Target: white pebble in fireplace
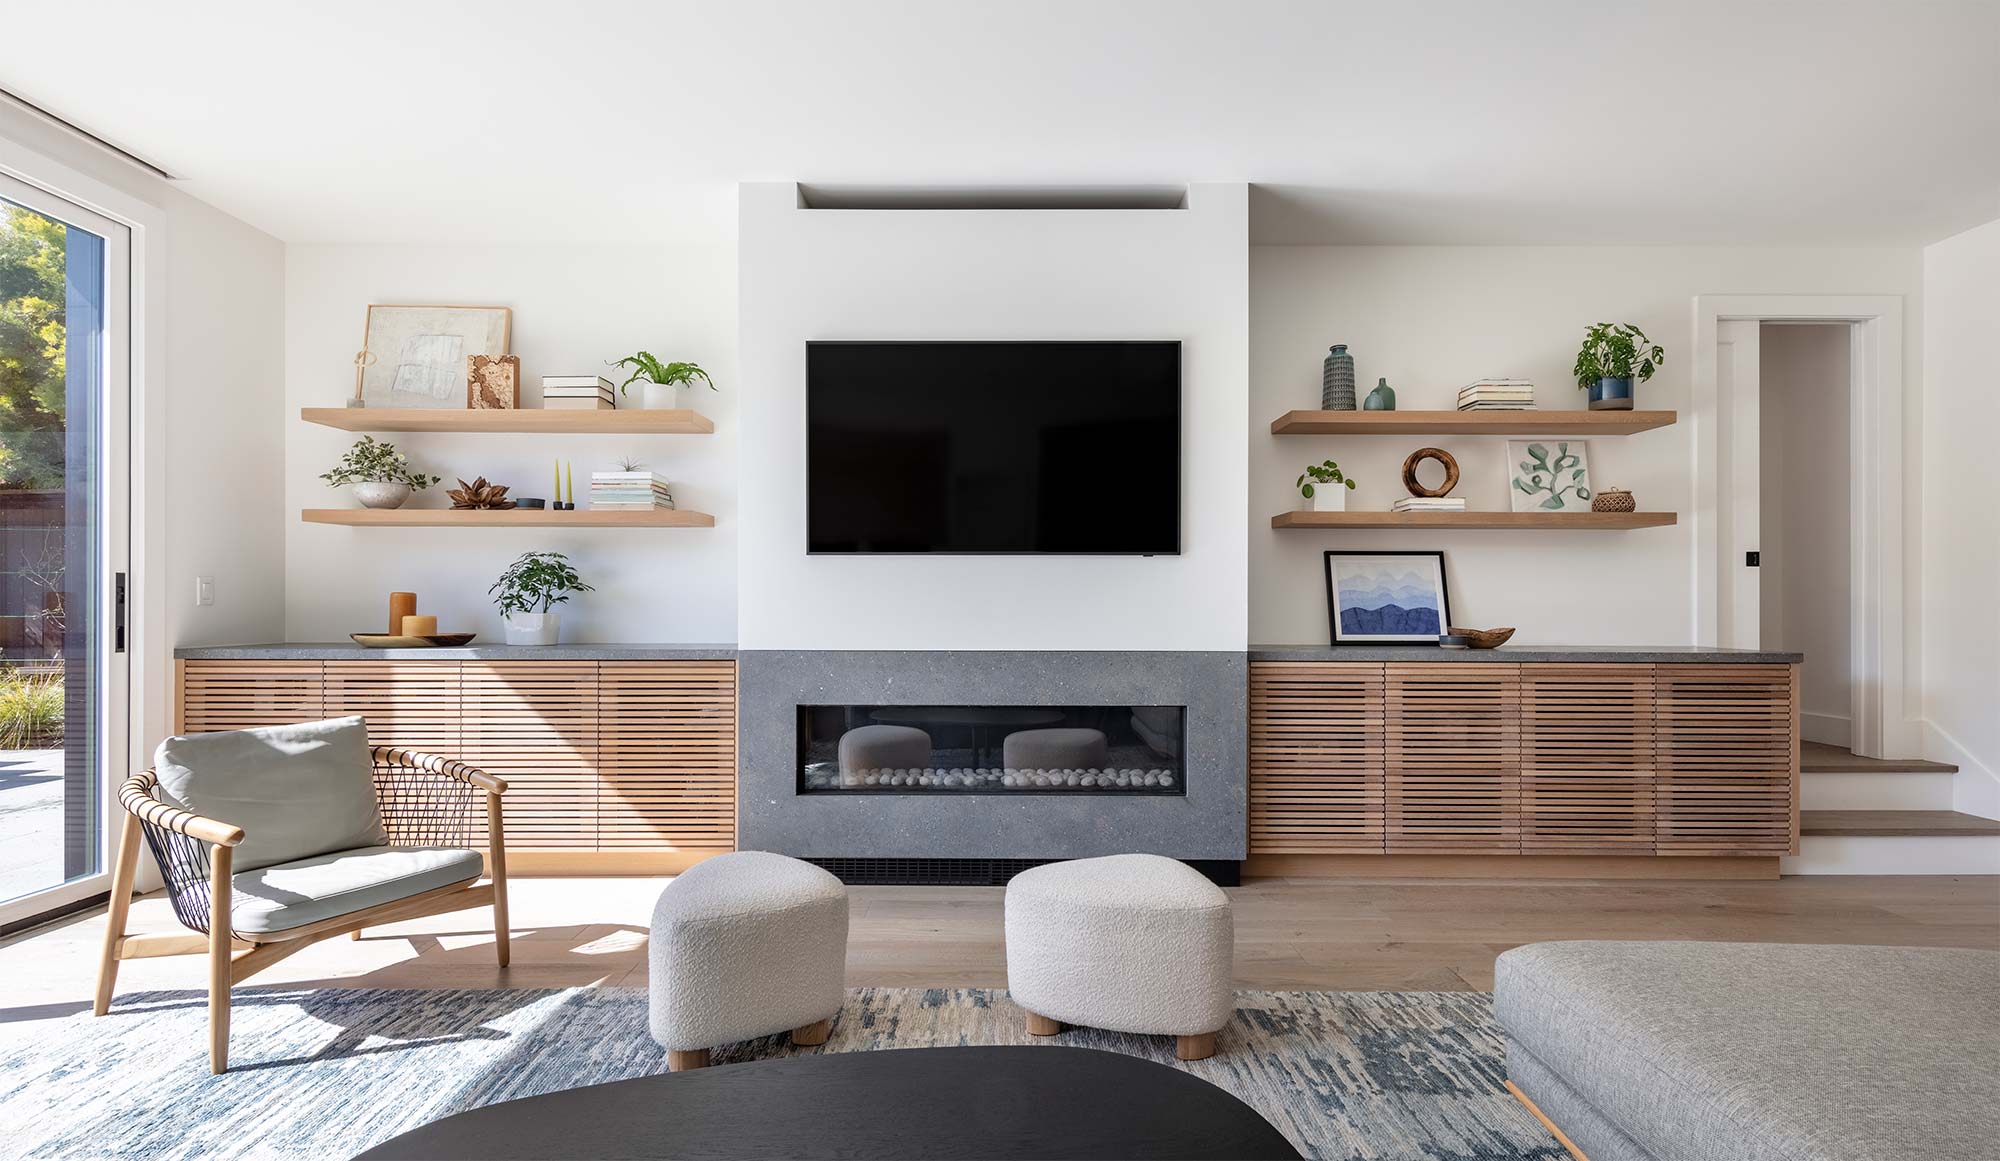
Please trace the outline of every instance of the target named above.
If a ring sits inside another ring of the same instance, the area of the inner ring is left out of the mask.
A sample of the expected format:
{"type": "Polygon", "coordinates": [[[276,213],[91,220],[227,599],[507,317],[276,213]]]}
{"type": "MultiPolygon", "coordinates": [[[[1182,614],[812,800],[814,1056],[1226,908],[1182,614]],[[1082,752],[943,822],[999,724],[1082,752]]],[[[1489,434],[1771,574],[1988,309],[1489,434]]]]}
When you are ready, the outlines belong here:
{"type": "Polygon", "coordinates": [[[881,768],[841,771],[832,763],[816,763],[805,768],[807,790],[870,789],[968,790],[989,792],[1018,790],[1173,791],[1179,783],[1173,770],[1157,768],[1029,769],[997,768],[881,768]]]}

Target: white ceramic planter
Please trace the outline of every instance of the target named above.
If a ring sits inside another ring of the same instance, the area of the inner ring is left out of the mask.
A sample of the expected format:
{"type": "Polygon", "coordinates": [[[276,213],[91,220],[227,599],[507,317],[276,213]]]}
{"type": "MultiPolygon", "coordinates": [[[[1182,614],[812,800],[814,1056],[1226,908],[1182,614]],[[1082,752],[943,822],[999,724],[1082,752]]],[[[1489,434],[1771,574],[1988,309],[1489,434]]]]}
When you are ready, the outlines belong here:
{"type": "Polygon", "coordinates": [[[680,385],[662,385],[650,382],[643,383],[642,404],[644,409],[653,410],[668,410],[680,408],[680,385]]]}
{"type": "Polygon", "coordinates": [[[399,509],[412,495],[412,487],[406,483],[383,482],[356,482],[353,487],[355,497],[365,508],[378,509],[399,509]]]}
{"type": "Polygon", "coordinates": [[[1315,494],[1309,501],[1311,511],[1320,512],[1336,512],[1345,511],[1347,507],[1347,497],[1349,489],[1342,483],[1314,483],[1315,494]]]}
{"type": "Polygon", "coordinates": [[[554,645],[558,643],[560,622],[558,613],[517,613],[505,615],[503,619],[506,641],[509,645],[540,646],[554,645]]]}

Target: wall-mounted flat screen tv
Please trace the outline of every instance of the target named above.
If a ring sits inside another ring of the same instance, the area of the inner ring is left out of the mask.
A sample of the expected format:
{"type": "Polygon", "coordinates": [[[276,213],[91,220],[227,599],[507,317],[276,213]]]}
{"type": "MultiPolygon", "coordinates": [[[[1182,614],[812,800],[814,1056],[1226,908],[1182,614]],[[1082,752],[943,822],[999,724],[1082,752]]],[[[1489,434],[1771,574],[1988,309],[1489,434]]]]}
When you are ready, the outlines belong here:
{"type": "Polygon", "coordinates": [[[1176,341],[1090,342],[816,342],[807,344],[808,551],[831,554],[1174,554],[1179,552],[1181,449],[1181,344],[1176,341]]]}

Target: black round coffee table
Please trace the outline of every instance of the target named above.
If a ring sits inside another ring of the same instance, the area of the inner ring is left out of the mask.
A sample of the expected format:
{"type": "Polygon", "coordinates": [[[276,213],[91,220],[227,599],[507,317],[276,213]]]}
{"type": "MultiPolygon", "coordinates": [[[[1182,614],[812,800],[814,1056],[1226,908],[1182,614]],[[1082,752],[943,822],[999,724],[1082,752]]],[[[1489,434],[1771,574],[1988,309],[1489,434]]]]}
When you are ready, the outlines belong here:
{"type": "Polygon", "coordinates": [[[992,1046],[863,1051],[782,1058],[631,1079],[498,1103],[446,1117],[391,1139],[360,1155],[364,1159],[551,1158],[1298,1158],[1289,1141],[1252,1108],[1221,1088],[1172,1067],[1110,1052],[1054,1046],[992,1046]]]}

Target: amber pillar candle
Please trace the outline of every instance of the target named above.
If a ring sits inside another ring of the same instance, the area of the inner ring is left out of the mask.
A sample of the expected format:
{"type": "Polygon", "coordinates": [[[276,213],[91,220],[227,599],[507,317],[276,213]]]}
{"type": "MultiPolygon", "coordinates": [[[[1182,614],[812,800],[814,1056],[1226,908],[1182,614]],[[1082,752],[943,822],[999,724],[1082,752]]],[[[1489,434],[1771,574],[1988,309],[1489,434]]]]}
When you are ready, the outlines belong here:
{"type": "Polygon", "coordinates": [[[437,618],[433,615],[410,615],[403,618],[401,622],[401,635],[415,637],[437,635],[437,618]]]}
{"type": "Polygon", "coordinates": [[[393,635],[402,632],[402,623],[404,618],[415,614],[417,605],[416,593],[408,592],[391,592],[389,599],[389,613],[388,632],[393,635]]]}

